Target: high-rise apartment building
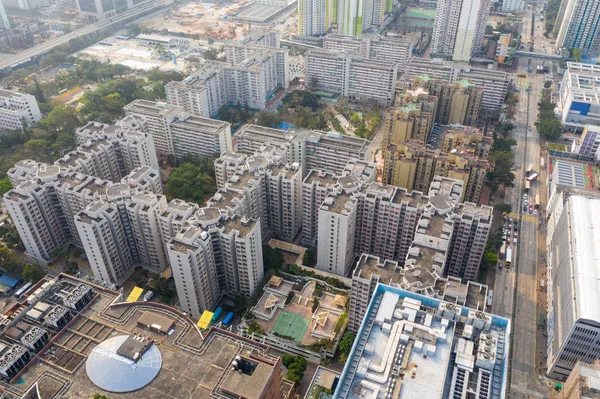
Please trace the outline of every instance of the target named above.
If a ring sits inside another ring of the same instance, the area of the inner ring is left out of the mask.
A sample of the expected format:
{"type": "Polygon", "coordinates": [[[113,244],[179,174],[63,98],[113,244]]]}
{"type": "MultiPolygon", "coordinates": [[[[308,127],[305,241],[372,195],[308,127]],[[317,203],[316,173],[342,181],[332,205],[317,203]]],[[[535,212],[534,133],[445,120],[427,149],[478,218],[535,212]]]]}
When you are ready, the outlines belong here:
{"type": "Polygon", "coordinates": [[[316,170],[311,170],[303,181],[302,196],[302,204],[303,208],[302,215],[302,244],[306,246],[315,247],[317,246],[318,215],[319,209],[337,182],[337,177],[333,173],[316,170]]]}
{"type": "Polygon", "coordinates": [[[561,48],[576,49],[581,49],[583,54],[596,53],[600,50],[600,24],[597,23],[600,19],[600,0],[570,0],[561,2],[561,10],[559,14],[563,18],[557,19],[556,23],[559,27],[555,45],[557,50],[561,48]]]}
{"type": "Polygon", "coordinates": [[[268,144],[279,147],[284,148],[286,153],[286,163],[291,164],[298,162],[301,166],[305,177],[311,169],[318,169],[340,175],[350,160],[364,160],[370,144],[368,140],[332,132],[325,132],[313,130],[292,128],[286,131],[253,125],[245,125],[235,133],[238,152],[251,155],[260,150],[264,146],[268,144]]]}
{"type": "Polygon", "coordinates": [[[491,224],[491,208],[470,203],[460,204],[464,183],[458,179],[436,176],[431,182],[427,196],[417,191],[410,192],[405,189],[371,182],[353,175],[338,177],[328,196],[320,206],[318,214],[317,251],[317,268],[345,276],[351,267],[354,257],[364,253],[396,262],[397,267],[414,270],[414,279],[420,274],[416,269],[439,276],[448,275],[467,281],[476,278],[491,224]]]}
{"type": "Polygon", "coordinates": [[[135,269],[134,260],[131,253],[118,207],[114,204],[103,201],[99,201],[77,214],[73,219],[94,275],[98,280],[120,284],[128,278],[135,269]]]}
{"type": "Polygon", "coordinates": [[[483,89],[481,101],[481,108],[491,112],[499,112],[503,105],[510,78],[509,74],[503,71],[491,70],[479,68],[474,68],[466,64],[450,61],[444,61],[440,59],[427,59],[415,57],[411,59],[404,77],[405,81],[411,81],[416,77],[418,77],[450,82],[465,80],[473,84],[477,87],[483,89]]]}
{"type": "MultiPolygon", "coordinates": [[[[357,200],[344,192],[331,192],[320,207],[318,216],[317,261],[316,269],[344,276],[346,276],[351,266],[354,256],[355,231],[357,224],[357,200]]],[[[344,177],[339,180],[351,179],[349,177],[344,177]]]]}
{"type": "Polygon", "coordinates": [[[384,148],[393,143],[401,143],[412,139],[416,139],[423,142],[427,142],[437,116],[438,102],[438,97],[419,87],[414,90],[407,90],[397,94],[395,106],[387,108],[384,121],[384,134],[382,145],[384,148]]]}
{"type": "Polygon", "coordinates": [[[267,180],[269,205],[269,217],[270,225],[273,235],[287,241],[294,241],[302,226],[302,171],[298,163],[288,167],[282,165],[276,166],[271,169],[267,180]]]}
{"type": "Polygon", "coordinates": [[[180,82],[172,81],[165,86],[165,90],[167,94],[167,100],[169,104],[179,106],[183,108],[194,116],[209,118],[217,114],[220,108],[228,102],[227,88],[226,83],[226,63],[206,61],[198,66],[195,72],[180,82]]]}
{"type": "MultiPolygon", "coordinates": [[[[410,191],[414,190],[426,192],[435,176],[444,176],[464,181],[463,197],[465,201],[478,202],[482,191],[489,166],[486,156],[491,146],[490,138],[484,138],[481,134],[474,138],[472,142],[464,142],[455,138],[455,134],[450,133],[451,137],[444,139],[443,150],[439,150],[426,148],[423,142],[412,139],[400,144],[388,144],[383,151],[384,158],[383,183],[406,188],[410,191]]],[[[462,134],[458,130],[458,135],[462,134]]]]}
{"type": "Polygon", "coordinates": [[[341,35],[350,36],[357,36],[369,30],[379,30],[386,25],[386,14],[389,14],[393,8],[393,2],[389,0],[348,0],[346,1],[338,1],[337,6],[337,17],[338,31],[341,35]]]}
{"type": "Polygon", "coordinates": [[[340,95],[351,100],[371,102],[388,105],[393,101],[398,69],[398,63],[387,61],[379,61],[372,59],[364,59],[353,52],[340,52],[317,49],[313,49],[306,53],[305,57],[306,63],[306,82],[311,85],[315,85],[317,89],[340,95]]]}
{"type": "Polygon", "coordinates": [[[211,235],[199,227],[190,226],[173,238],[168,245],[168,253],[179,300],[179,305],[183,311],[195,317],[199,317],[205,309],[214,309],[222,295],[217,278],[216,264],[214,256],[211,235]]]}
{"type": "Polygon", "coordinates": [[[462,125],[475,125],[479,116],[481,108],[484,91],[482,88],[475,85],[467,80],[461,80],[453,82],[432,79],[427,76],[413,78],[412,85],[413,88],[423,87],[427,90],[429,94],[437,97],[437,103],[436,122],[445,125],[461,124],[462,125]]]}
{"type": "MultiPolygon", "coordinates": [[[[34,96],[29,94],[0,89],[0,129],[9,130],[21,130],[26,127],[30,127],[41,120],[42,118],[37,102],[34,96]]],[[[0,28],[2,23],[2,13],[3,9],[0,4],[0,28]]]]}
{"type": "Polygon", "coordinates": [[[299,0],[297,3],[298,19],[298,35],[307,36],[316,36],[325,34],[330,29],[332,24],[336,21],[337,17],[336,12],[337,0],[299,0]]]}
{"type": "Polygon", "coordinates": [[[599,359],[600,349],[600,309],[597,305],[598,297],[597,281],[600,277],[600,264],[596,255],[600,240],[594,225],[595,221],[599,219],[600,201],[595,192],[559,195],[557,200],[548,205],[548,235],[546,245],[546,256],[548,267],[548,296],[547,335],[548,344],[547,351],[547,362],[548,376],[554,379],[563,380],[567,378],[578,362],[592,363],[599,359]]]}
{"type": "Polygon", "coordinates": [[[362,35],[358,37],[335,34],[329,34],[323,38],[323,48],[330,51],[342,52],[351,51],[358,54],[365,59],[370,59],[380,61],[385,61],[397,63],[399,71],[404,71],[412,55],[412,44],[410,40],[399,38],[372,34],[362,35]]]}
{"type": "Polygon", "coordinates": [[[437,4],[431,47],[431,54],[462,62],[469,62],[472,55],[481,51],[485,29],[490,10],[490,0],[440,0],[437,4]]]}
{"type": "Polygon", "coordinates": [[[176,159],[180,160],[188,154],[212,157],[233,149],[231,132],[229,123],[196,116],[191,116],[181,107],[163,103],[144,100],[136,100],[124,107],[126,115],[137,119],[142,127],[142,131],[149,134],[152,138],[157,152],[162,155],[174,155],[176,159]]]}
{"type": "Polygon", "coordinates": [[[492,226],[492,208],[487,206],[478,206],[469,202],[465,202],[461,210],[460,217],[455,219],[452,237],[449,246],[445,268],[445,274],[467,280],[476,280],[481,260],[485,251],[486,242],[492,226]]]}

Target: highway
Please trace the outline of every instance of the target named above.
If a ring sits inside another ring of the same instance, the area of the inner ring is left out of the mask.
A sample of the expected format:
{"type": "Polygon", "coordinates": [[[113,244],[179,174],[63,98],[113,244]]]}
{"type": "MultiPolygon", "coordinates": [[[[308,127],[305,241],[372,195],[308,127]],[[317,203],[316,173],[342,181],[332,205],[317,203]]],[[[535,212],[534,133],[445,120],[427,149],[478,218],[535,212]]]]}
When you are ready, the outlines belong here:
{"type": "Polygon", "coordinates": [[[73,32],[56,37],[33,47],[10,56],[4,57],[0,60],[0,70],[2,70],[16,64],[27,60],[30,58],[40,56],[56,47],[69,42],[72,39],[87,35],[116,24],[129,21],[140,14],[147,13],[156,9],[165,7],[172,4],[173,0],[151,0],[135,6],[136,8],[129,10],[108,20],[95,23],[86,26],[73,32]]]}
{"type": "MultiPolygon", "coordinates": [[[[528,69],[535,70],[536,61],[520,58],[518,71],[513,75],[518,87],[520,103],[517,112],[513,136],[517,142],[515,149],[515,187],[506,191],[505,202],[513,206],[511,217],[519,219],[518,250],[513,250],[513,267],[509,270],[497,270],[494,286],[494,297],[492,312],[513,319],[513,330],[511,369],[511,383],[509,389],[509,398],[543,398],[548,396],[548,388],[542,376],[544,372],[539,366],[540,359],[539,352],[545,352],[545,341],[537,338],[538,315],[543,312],[538,306],[538,261],[543,254],[538,249],[538,227],[539,219],[523,211],[523,195],[525,171],[529,164],[533,164],[535,172],[540,170],[540,137],[535,128],[534,123],[537,117],[537,106],[546,76],[542,74],[528,73],[528,69]],[[525,74],[528,76],[519,78],[517,74],[525,74]],[[529,92],[525,89],[529,85],[529,92]]],[[[549,43],[542,35],[543,23],[539,23],[536,18],[534,34],[534,52],[545,53],[551,50],[549,43]]],[[[531,39],[532,12],[528,11],[524,21],[522,36],[525,43],[531,39]]],[[[544,189],[540,178],[532,184],[528,194],[530,202],[535,202],[536,194],[544,189]]]]}

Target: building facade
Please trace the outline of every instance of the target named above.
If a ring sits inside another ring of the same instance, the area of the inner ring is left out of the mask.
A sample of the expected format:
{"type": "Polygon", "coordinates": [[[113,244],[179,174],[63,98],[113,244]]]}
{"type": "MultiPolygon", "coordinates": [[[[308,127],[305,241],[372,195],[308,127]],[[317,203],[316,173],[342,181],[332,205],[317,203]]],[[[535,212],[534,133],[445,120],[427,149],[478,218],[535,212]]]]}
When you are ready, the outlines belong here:
{"type": "MultiPolygon", "coordinates": [[[[0,129],[5,130],[21,130],[26,127],[30,127],[39,122],[42,118],[37,102],[34,96],[29,94],[1,89],[0,92],[0,129]]],[[[0,24],[2,20],[2,13],[3,9],[0,9],[0,24]]]]}
{"type": "Polygon", "coordinates": [[[490,10],[490,1],[464,0],[442,0],[437,3],[431,46],[431,53],[435,56],[440,56],[460,62],[469,62],[472,55],[480,52],[483,44],[483,38],[490,10]]]}
{"type": "Polygon", "coordinates": [[[559,26],[557,38],[555,46],[557,50],[561,48],[573,49],[576,48],[581,49],[583,54],[597,54],[600,49],[600,27],[598,23],[600,19],[600,1],[596,0],[589,1],[579,0],[570,0],[562,3],[561,8],[562,19],[556,21],[559,26]]]}
{"type": "Polygon", "coordinates": [[[561,115],[561,120],[566,130],[576,132],[581,132],[585,125],[589,125],[600,126],[600,66],[573,62],[568,62],[566,70],[559,91],[559,111],[561,115]]]}

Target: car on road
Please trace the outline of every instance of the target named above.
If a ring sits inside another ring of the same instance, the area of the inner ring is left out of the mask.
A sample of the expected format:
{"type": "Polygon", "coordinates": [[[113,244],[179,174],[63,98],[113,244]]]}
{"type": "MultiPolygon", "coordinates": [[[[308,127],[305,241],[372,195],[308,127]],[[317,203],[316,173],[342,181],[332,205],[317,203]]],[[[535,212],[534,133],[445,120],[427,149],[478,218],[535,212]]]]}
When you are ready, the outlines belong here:
{"type": "Polygon", "coordinates": [[[529,205],[529,213],[531,214],[533,210],[533,207],[530,203],[529,205]]]}
{"type": "Polygon", "coordinates": [[[534,210],[533,213],[534,216],[537,216],[538,214],[537,210],[534,210]]]}
{"type": "Polygon", "coordinates": [[[513,238],[513,243],[516,244],[517,244],[517,238],[513,238]]]}
{"type": "Polygon", "coordinates": [[[523,212],[527,212],[527,206],[525,203],[523,207],[523,212]]]}
{"type": "Polygon", "coordinates": [[[518,236],[518,234],[516,230],[513,235],[516,239],[518,236]]]}

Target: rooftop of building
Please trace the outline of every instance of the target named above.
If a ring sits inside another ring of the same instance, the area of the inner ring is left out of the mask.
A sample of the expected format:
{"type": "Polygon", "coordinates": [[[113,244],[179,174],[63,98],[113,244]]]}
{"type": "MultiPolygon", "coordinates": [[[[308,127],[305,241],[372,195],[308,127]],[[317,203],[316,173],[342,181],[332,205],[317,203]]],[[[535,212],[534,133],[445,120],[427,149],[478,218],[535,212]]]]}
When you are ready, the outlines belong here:
{"type": "Polygon", "coordinates": [[[355,199],[349,195],[345,194],[340,194],[334,195],[331,194],[326,198],[325,202],[321,205],[321,209],[323,209],[333,213],[343,214],[347,214],[352,207],[353,207],[355,203],[355,199]]]}
{"type": "Polygon", "coordinates": [[[219,189],[215,195],[209,199],[209,203],[213,206],[224,210],[228,210],[232,205],[233,200],[236,198],[240,199],[243,195],[241,193],[226,189],[219,189]]]}
{"type": "MultiPolygon", "coordinates": [[[[267,137],[271,140],[276,140],[273,142],[287,142],[287,139],[285,137],[286,132],[283,130],[265,127],[257,125],[250,124],[246,124],[241,127],[238,131],[236,131],[235,135],[238,140],[246,138],[246,137],[250,139],[259,137],[262,138],[267,137]]],[[[264,139],[262,141],[270,141],[264,139]]]]}
{"type": "Polygon", "coordinates": [[[223,221],[223,230],[225,234],[228,234],[235,230],[238,231],[241,238],[245,238],[248,234],[254,230],[257,224],[257,221],[253,219],[247,219],[236,216],[223,221]]]}
{"type": "Polygon", "coordinates": [[[389,260],[382,260],[378,257],[373,255],[363,253],[358,260],[354,273],[354,277],[359,277],[365,279],[370,279],[375,276],[379,276],[379,281],[384,284],[396,283],[400,283],[402,277],[400,271],[401,269],[396,262],[389,260]]]}
{"type": "Polygon", "coordinates": [[[330,185],[334,185],[337,181],[337,177],[332,173],[319,170],[312,169],[308,174],[304,180],[304,184],[312,184],[316,182],[321,185],[325,186],[330,185]]]}
{"type": "Polygon", "coordinates": [[[600,300],[600,292],[597,287],[600,280],[600,257],[598,253],[600,246],[600,231],[596,229],[593,221],[600,220],[600,199],[594,199],[573,195],[568,198],[569,205],[568,212],[568,226],[571,245],[573,282],[574,288],[576,317],[600,322],[600,308],[598,304],[600,300]]]}
{"type": "Polygon", "coordinates": [[[225,187],[237,190],[243,190],[249,185],[247,184],[252,180],[257,178],[253,173],[246,171],[242,171],[244,172],[239,172],[231,176],[227,182],[225,187]]]}
{"type": "Polygon", "coordinates": [[[399,398],[441,398],[446,389],[450,388],[456,364],[464,362],[478,373],[490,373],[490,384],[488,388],[492,397],[502,396],[507,379],[509,340],[511,329],[510,321],[493,315],[470,313],[468,308],[460,308],[460,314],[465,317],[465,321],[457,321],[456,313],[445,311],[446,302],[395,287],[378,284],[354,343],[333,398],[338,399],[388,397],[399,398]],[[495,342],[493,361],[480,361],[478,349],[482,347],[481,338],[495,342]],[[453,361],[452,351],[457,353],[457,360],[453,361]]]}
{"type": "Polygon", "coordinates": [[[491,223],[493,214],[493,208],[489,206],[485,205],[477,205],[470,202],[466,202],[462,205],[463,217],[468,216],[464,214],[470,214],[478,216],[480,219],[487,220],[491,223]]]}
{"type": "MultiPolygon", "coordinates": [[[[96,393],[115,396],[95,386],[86,373],[86,362],[99,343],[105,342],[117,334],[137,335],[161,342],[156,347],[162,357],[160,372],[149,384],[139,390],[116,395],[133,399],[153,397],[181,399],[224,397],[224,390],[235,386],[235,381],[229,381],[233,361],[238,356],[251,359],[272,369],[279,362],[276,356],[270,354],[268,346],[248,340],[230,332],[214,328],[202,333],[198,330],[194,321],[175,308],[150,302],[124,302],[119,292],[68,276],[60,275],[55,283],[52,279],[46,293],[34,300],[60,300],[60,291],[67,284],[83,283],[91,287],[93,294],[91,302],[80,312],[70,310],[75,319],[57,335],[52,329],[49,346],[37,355],[42,359],[35,359],[19,377],[25,382],[18,384],[9,384],[3,380],[0,385],[20,397],[37,383],[41,398],[59,397],[64,398],[91,397],[96,393]],[[173,324],[173,334],[166,334],[144,327],[147,322],[173,324]],[[50,371],[53,378],[46,378],[50,371]]],[[[260,366],[252,375],[252,387],[247,388],[249,394],[263,390],[273,375],[260,366]]],[[[10,321],[15,320],[17,312],[9,316],[10,321]]],[[[47,280],[42,280],[36,289],[47,280]]],[[[111,370],[102,370],[106,374],[111,370]]]]}
{"type": "Polygon", "coordinates": [[[256,381],[267,381],[272,378],[275,372],[275,366],[272,364],[256,361],[252,359],[240,357],[239,363],[251,363],[252,367],[248,367],[251,371],[228,370],[221,385],[221,389],[236,396],[251,399],[261,399],[265,388],[264,384],[257,384],[256,381]]]}
{"type": "Polygon", "coordinates": [[[195,214],[195,219],[204,227],[217,223],[221,217],[221,213],[219,209],[215,207],[205,207],[199,209],[195,214]]]}
{"type": "Polygon", "coordinates": [[[199,131],[197,130],[206,131],[217,132],[229,126],[229,123],[224,121],[196,116],[187,115],[172,123],[171,128],[179,129],[177,128],[186,129],[190,129],[194,131],[199,131]]]}
{"type": "Polygon", "coordinates": [[[123,107],[124,111],[129,112],[144,114],[149,114],[159,116],[163,116],[173,111],[184,111],[181,107],[170,105],[164,102],[157,102],[146,100],[141,99],[137,99],[128,104],[123,107]]]}
{"type": "Polygon", "coordinates": [[[422,193],[417,191],[413,191],[409,193],[404,189],[402,188],[396,188],[394,195],[391,201],[396,204],[401,204],[405,202],[411,207],[425,206],[429,202],[429,198],[422,193]]]}
{"type": "Polygon", "coordinates": [[[25,93],[18,92],[16,91],[12,91],[4,89],[0,89],[0,97],[8,98],[13,97],[20,97],[29,96],[29,94],[25,93]]]}
{"type": "MultiPolygon", "coordinates": [[[[310,143],[319,144],[319,146],[328,146],[334,148],[340,148],[351,149],[357,151],[361,151],[365,149],[370,145],[370,141],[360,138],[342,134],[335,132],[327,132],[312,130],[306,137],[307,144],[310,143]]],[[[299,129],[293,128],[289,131],[295,131],[299,129]]]]}

